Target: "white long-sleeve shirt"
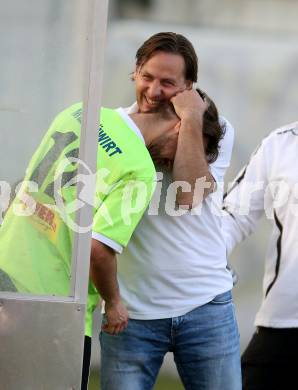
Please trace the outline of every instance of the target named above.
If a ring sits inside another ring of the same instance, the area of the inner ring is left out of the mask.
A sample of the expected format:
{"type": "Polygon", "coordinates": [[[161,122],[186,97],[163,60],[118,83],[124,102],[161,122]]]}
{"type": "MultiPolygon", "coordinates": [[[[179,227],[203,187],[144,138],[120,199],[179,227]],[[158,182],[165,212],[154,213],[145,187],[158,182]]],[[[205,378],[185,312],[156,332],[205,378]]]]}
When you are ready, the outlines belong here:
{"type": "Polygon", "coordinates": [[[263,282],[263,298],[261,306],[256,316],[255,325],[268,327],[281,328],[298,327],[298,121],[273,131],[261,144],[252,156],[247,166],[241,171],[224,200],[224,206],[227,213],[223,218],[223,231],[226,242],[228,254],[232,251],[233,247],[254,231],[257,221],[264,213],[272,222],[272,230],[265,261],[265,272],[263,282]]]}

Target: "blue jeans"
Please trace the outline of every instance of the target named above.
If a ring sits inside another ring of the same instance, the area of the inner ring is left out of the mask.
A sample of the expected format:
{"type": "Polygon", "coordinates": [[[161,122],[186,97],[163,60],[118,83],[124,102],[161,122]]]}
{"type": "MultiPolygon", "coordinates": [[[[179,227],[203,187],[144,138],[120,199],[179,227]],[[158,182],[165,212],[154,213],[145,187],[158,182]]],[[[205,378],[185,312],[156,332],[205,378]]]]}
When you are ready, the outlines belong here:
{"type": "Polygon", "coordinates": [[[219,295],[210,302],[193,310],[185,315],[172,318],[153,320],[136,320],[130,319],[127,327],[123,332],[116,336],[101,332],[100,338],[101,346],[101,390],[152,390],[164,357],[167,352],[173,352],[176,365],[185,389],[190,390],[241,390],[241,376],[239,342],[239,337],[231,291],[219,295]]]}

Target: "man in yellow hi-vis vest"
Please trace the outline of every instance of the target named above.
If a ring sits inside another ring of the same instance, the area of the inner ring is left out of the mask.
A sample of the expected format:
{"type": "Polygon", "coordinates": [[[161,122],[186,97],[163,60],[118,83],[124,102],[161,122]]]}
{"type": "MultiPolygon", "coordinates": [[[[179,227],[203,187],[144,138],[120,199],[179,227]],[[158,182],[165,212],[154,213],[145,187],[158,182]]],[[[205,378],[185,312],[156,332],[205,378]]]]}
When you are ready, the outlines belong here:
{"type": "Polygon", "coordinates": [[[82,110],[82,105],[78,103],[65,110],[56,117],[30,161],[22,186],[7,212],[0,230],[0,268],[16,291],[44,295],[68,296],[70,289],[71,258],[73,235],[74,231],[83,232],[92,227],[77,226],[75,222],[75,212],[80,203],[90,201],[86,197],[84,189],[78,194],[75,183],[82,180],[87,188],[91,180],[96,178],[96,193],[93,201],[94,209],[94,216],[92,228],[92,243],[89,286],[85,333],[86,337],[85,347],[83,389],[87,384],[89,366],[92,322],[92,314],[101,294],[106,303],[106,311],[109,311],[109,302],[113,302],[113,308],[109,314],[109,324],[115,328],[114,332],[118,333],[126,326],[128,318],[127,311],[121,302],[119,292],[113,287],[117,283],[116,274],[116,253],[120,253],[127,244],[150,200],[154,189],[156,180],[155,169],[148,149],[152,151],[156,159],[171,162],[175,154],[177,139],[177,117],[169,111],[151,114],[134,114],[130,116],[122,109],[114,110],[102,108],[98,133],[97,173],[95,178],[86,168],[86,176],[77,178],[77,166],[82,163],[78,158],[82,110]]]}

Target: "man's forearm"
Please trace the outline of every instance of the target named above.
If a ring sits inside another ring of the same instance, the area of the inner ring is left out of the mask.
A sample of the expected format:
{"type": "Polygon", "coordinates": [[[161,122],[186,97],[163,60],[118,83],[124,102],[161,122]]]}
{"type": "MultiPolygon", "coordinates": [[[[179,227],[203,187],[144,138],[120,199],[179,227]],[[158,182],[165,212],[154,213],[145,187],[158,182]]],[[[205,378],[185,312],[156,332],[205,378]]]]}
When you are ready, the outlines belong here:
{"type": "Polygon", "coordinates": [[[117,280],[117,264],[115,252],[110,248],[99,242],[95,240],[92,240],[91,254],[90,265],[90,277],[102,298],[107,302],[116,302],[120,300],[119,286],[117,280]]]}
{"type": "Polygon", "coordinates": [[[209,167],[206,159],[204,147],[203,134],[202,130],[203,120],[202,114],[187,118],[182,118],[181,125],[179,133],[177,149],[173,167],[173,177],[175,181],[182,181],[188,183],[190,191],[186,192],[179,191],[176,199],[178,204],[193,207],[200,203],[209,193],[213,191],[214,185],[214,180],[209,171],[209,167]],[[196,183],[205,187],[200,189],[196,187],[196,183]]]}
{"type": "Polygon", "coordinates": [[[121,332],[127,326],[128,320],[128,314],[127,310],[121,301],[117,279],[117,266],[115,253],[112,249],[98,241],[92,239],[90,266],[90,277],[104,301],[105,301],[106,322],[102,324],[102,330],[108,333],[115,335],[121,332]]]}

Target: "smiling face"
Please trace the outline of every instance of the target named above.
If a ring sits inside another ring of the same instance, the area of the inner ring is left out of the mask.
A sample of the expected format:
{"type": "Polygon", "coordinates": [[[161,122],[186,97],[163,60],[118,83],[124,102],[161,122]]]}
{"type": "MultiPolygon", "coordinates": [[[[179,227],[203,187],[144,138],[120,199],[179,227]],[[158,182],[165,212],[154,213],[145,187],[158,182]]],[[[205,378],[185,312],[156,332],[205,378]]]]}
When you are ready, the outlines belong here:
{"type": "Polygon", "coordinates": [[[139,109],[139,112],[152,112],[157,111],[160,107],[168,102],[177,92],[185,90],[187,88],[191,88],[192,84],[191,80],[185,80],[185,64],[182,55],[158,51],[149,60],[137,68],[134,74],[134,78],[136,85],[136,96],[139,109]]]}

